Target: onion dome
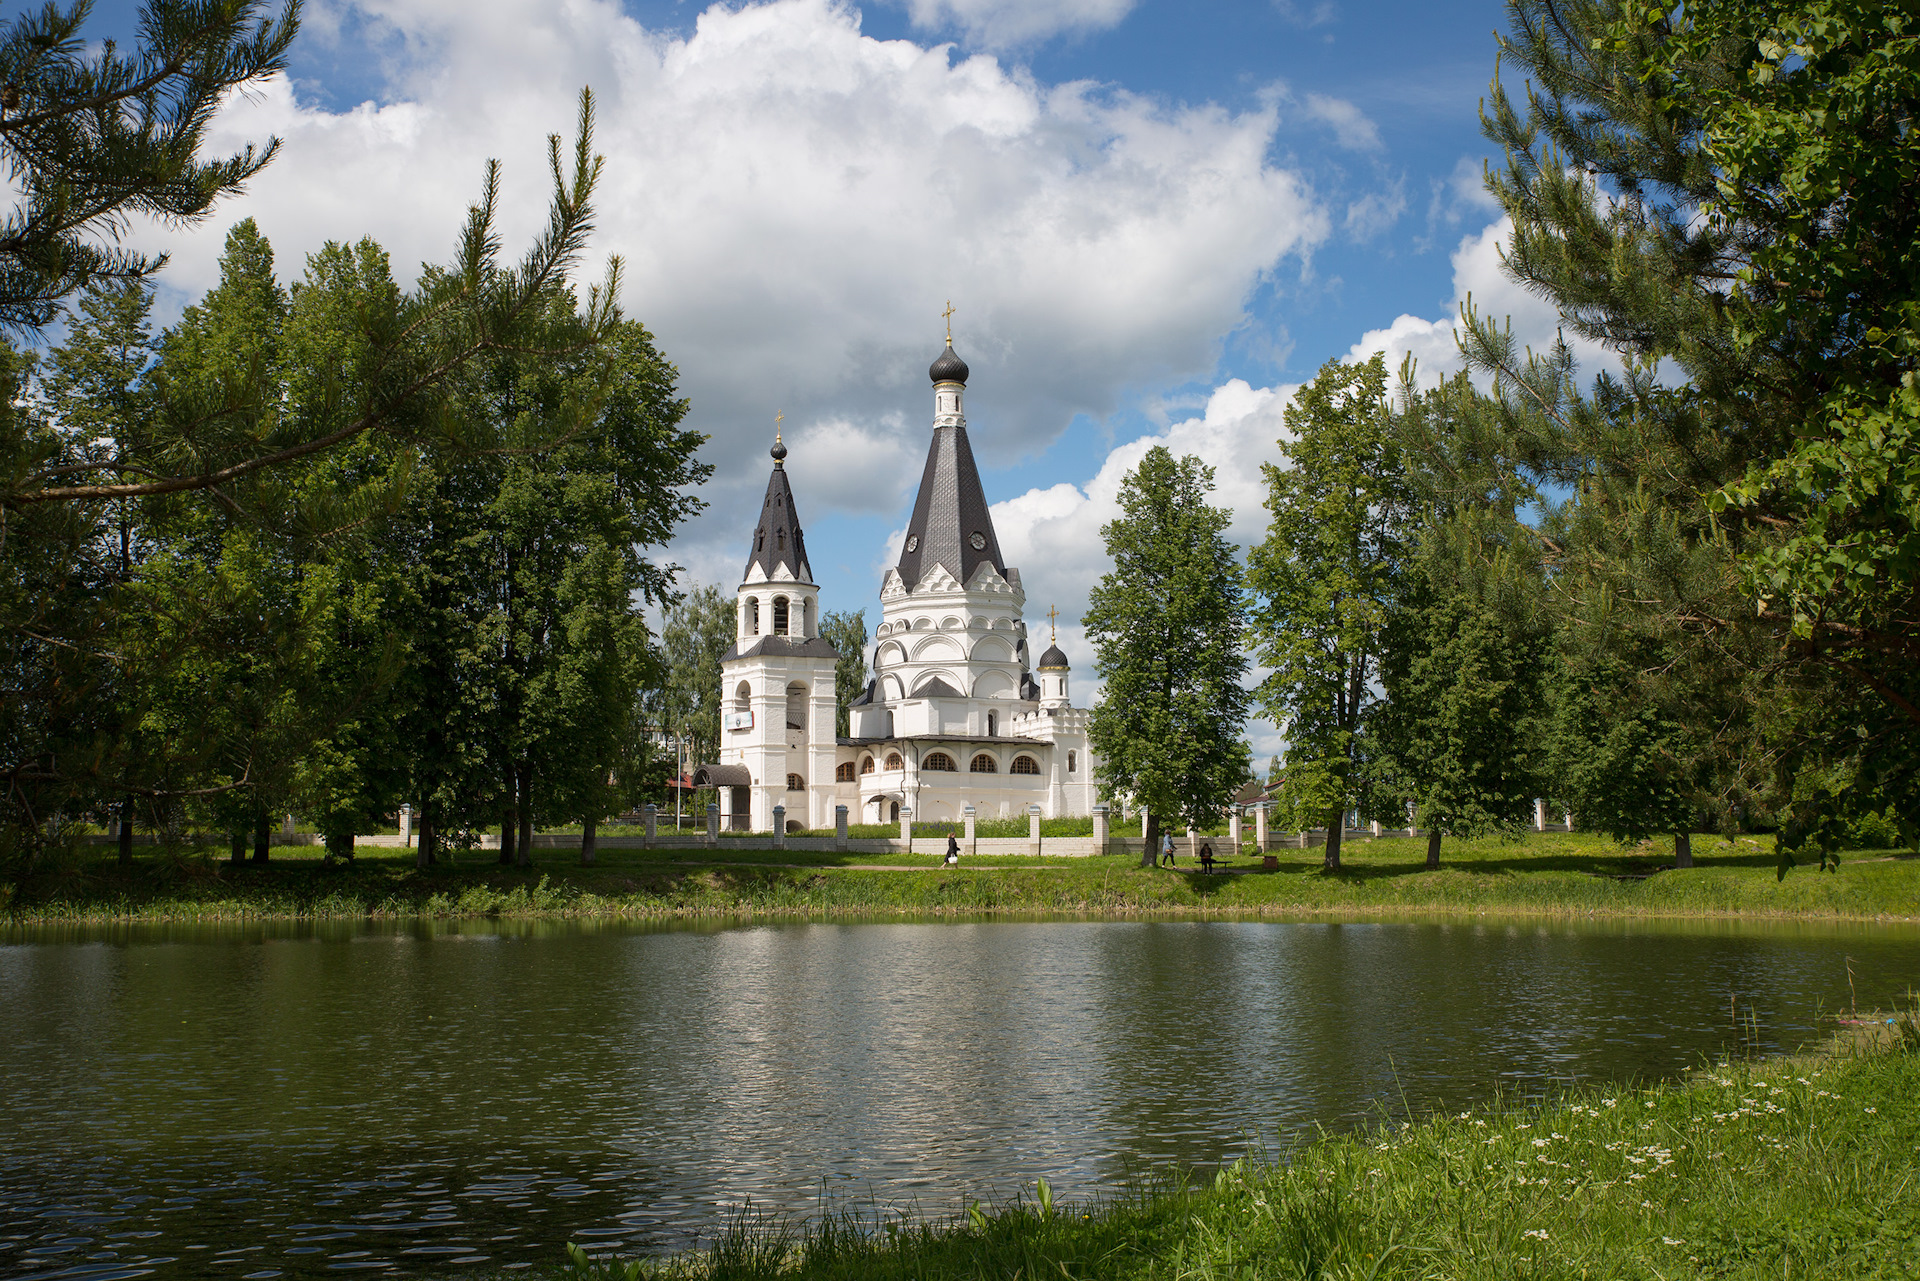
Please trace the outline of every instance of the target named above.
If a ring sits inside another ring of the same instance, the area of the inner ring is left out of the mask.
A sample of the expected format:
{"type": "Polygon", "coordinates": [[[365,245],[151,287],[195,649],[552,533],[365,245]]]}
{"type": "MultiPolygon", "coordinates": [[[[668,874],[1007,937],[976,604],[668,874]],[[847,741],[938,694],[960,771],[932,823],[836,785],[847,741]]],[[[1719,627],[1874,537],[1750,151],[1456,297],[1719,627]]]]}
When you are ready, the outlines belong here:
{"type": "Polygon", "coordinates": [[[788,452],[779,435],[777,433],[775,445],[769,451],[777,466],[782,464],[788,452]]]}
{"type": "Polygon", "coordinates": [[[969,366],[954,352],[950,339],[943,353],[932,364],[929,369],[929,375],[932,383],[955,382],[965,385],[969,374],[969,366]]]}
{"type": "Polygon", "coordinates": [[[1070,670],[1070,664],[1066,655],[1055,645],[1051,645],[1042,654],[1039,659],[1036,670],[1044,671],[1055,670],[1070,670]]]}

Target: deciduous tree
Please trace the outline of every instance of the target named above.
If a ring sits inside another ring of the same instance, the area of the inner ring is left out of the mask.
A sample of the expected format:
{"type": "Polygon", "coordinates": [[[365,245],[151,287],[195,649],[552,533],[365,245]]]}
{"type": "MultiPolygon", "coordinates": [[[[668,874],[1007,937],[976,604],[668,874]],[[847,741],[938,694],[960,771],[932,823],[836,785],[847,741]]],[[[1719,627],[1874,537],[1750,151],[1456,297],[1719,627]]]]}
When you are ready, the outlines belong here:
{"type": "Polygon", "coordinates": [[[1259,706],[1287,735],[1285,778],[1275,800],[1295,827],[1326,826],[1325,867],[1337,871],[1346,812],[1370,807],[1366,761],[1388,628],[1412,553],[1413,497],[1387,397],[1385,362],[1377,355],[1362,365],[1329,362],[1285,410],[1284,465],[1265,464],[1270,522],[1267,538],[1249,554],[1248,580],[1255,596],[1250,634],[1269,673],[1255,692],[1259,706]]]}
{"type": "Polygon", "coordinates": [[[1102,795],[1127,797],[1149,811],[1143,865],[1152,865],[1162,824],[1175,817],[1202,828],[1217,821],[1250,771],[1248,749],[1240,734],[1250,698],[1242,683],[1247,661],[1242,643],[1247,610],[1237,549],[1224,536],[1232,514],[1207,502],[1213,487],[1213,470],[1192,456],[1178,457],[1157,445],[1124,477],[1118,498],[1120,515],[1101,530],[1113,567],[1092,591],[1084,621],[1105,689],[1091,716],[1088,739],[1099,764],[1102,795]]]}

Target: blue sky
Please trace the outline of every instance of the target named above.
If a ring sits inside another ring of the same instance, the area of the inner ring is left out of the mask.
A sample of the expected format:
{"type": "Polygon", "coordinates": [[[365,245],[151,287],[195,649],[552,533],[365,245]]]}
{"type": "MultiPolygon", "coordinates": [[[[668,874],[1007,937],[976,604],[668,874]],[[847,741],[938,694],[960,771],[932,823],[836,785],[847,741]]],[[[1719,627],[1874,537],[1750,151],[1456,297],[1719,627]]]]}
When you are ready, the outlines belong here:
{"type": "MultiPolygon", "coordinates": [[[[578,88],[594,87],[607,166],[592,278],[609,252],[627,261],[625,302],[677,364],[717,472],[708,510],[668,552],[696,579],[734,584],[765,476],[774,414],[784,411],[794,482],[825,607],[876,611],[879,575],[910,506],[932,411],[923,369],[939,350],[943,302],[954,300],[956,346],[974,367],[967,414],[1003,545],[1028,582],[1030,626],[1057,604],[1084,692],[1092,674],[1077,622],[1104,563],[1097,536],[1122,473],[1153,442],[1199,454],[1215,466],[1241,541],[1260,536],[1259,463],[1275,459],[1286,397],[1323,362],[1377,348],[1447,366],[1453,310],[1468,290],[1535,341],[1551,335],[1553,316],[1500,277],[1498,214],[1482,194],[1478,104],[1493,70],[1499,3],[1173,3],[1168,0],[775,0],[727,5],[620,0],[315,0],[289,76],[232,105],[214,128],[216,146],[280,134],[283,157],[201,230],[139,233],[175,251],[165,301],[176,308],[212,283],[220,236],[241,215],[257,217],[289,278],[323,241],[371,235],[392,250],[397,270],[445,257],[488,156],[507,166],[506,244],[525,244],[543,216],[542,137],[570,128],[578,88]]],[[[100,8],[99,33],[125,25],[131,5],[100,8]]],[[[1258,725],[1256,751],[1275,747],[1273,727],[1258,725]]]]}

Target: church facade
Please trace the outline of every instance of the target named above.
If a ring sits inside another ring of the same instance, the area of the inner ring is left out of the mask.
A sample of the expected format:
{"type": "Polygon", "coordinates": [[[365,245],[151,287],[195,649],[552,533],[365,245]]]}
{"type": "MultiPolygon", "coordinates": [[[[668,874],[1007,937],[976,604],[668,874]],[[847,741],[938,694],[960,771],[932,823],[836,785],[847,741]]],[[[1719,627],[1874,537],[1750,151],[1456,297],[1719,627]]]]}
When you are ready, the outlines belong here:
{"type": "Polygon", "coordinates": [[[895,822],[908,809],[917,821],[959,821],[970,804],[979,818],[1023,817],[1034,804],[1048,817],[1090,814],[1096,801],[1095,763],[1087,748],[1088,713],[1070,702],[1068,660],[1054,643],[1032,660],[1020,573],[1003,559],[967,435],[962,402],[969,371],[949,340],[930,369],[935,411],[929,452],[900,557],[883,578],[867,688],[850,706],[848,735],[836,736],[835,648],[819,634],[820,604],[783,460],[788,451],[776,440],[773,467],[737,600],[737,638],[723,659],[720,761],[696,771],[695,785],[719,787],[724,826],[738,830],[771,831],[777,806],[789,828],[831,828],[843,804],[852,823],[895,822]]]}

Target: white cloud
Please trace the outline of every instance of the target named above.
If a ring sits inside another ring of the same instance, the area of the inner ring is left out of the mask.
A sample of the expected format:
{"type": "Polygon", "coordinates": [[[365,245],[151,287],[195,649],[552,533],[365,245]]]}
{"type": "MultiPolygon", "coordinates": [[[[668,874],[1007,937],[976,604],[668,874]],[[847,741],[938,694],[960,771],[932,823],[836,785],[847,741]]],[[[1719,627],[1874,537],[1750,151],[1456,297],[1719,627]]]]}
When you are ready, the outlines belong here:
{"type": "Polygon", "coordinates": [[[1384,146],[1376,125],[1359,107],[1349,101],[1317,93],[1307,93],[1304,99],[1305,110],[1309,117],[1327,125],[1333,132],[1340,145],[1351,150],[1378,151],[1384,146]]]}
{"type": "Polygon", "coordinates": [[[608,1],[363,0],[332,15],[390,63],[387,101],[333,113],[302,102],[283,79],[231,104],[211,128],[211,151],[279,133],[284,153],[210,226],[163,237],[175,258],[167,283],[188,297],[212,285],[225,226],[254,215],[291,276],[322,241],[372,235],[390,250],[398,271],[447,258],[487,156],[506,164],[502,236],[509,249],[529,243],[545,217],[544,135],[571,130],[578,87],[592,85],[599,105],[596,148],[607,156],[590,279],[610,252],[627,260],[626,303],[680,368],[694,426],[713,435],[711,510],[687,532],[693,543],[737,537],[739,518],[759,498],[770,418],[783,409],[794,443],[846,441],[815,509],[875,510],[901,489],[900,450],[919,455],[926,363],[938,351],[940,307],[954,300],[956,341],[976,372],[970,406],[975,446],[991,466],[1043,449],[1078,412],[1105,418],[1131,390],[1207,373],[1221,337],[1241,322],[1246,296],[1284,260],[1326,239],[1330,217],[1302,179],[1268,162],[1281,117],[1272,101],[1248,112],[1156,102],[1088,82],[1049,86],[992,58],[864,37],[856,9],[834,0],[788,0],[708,9],[685,38],[648,31],[608,1]]]}
{"type": "Polygon", "coordinates": [[[1091,589],[1110,568],[1099,529],[1118,514],[1117,500],[1122,481],[1152,447],[1163,445],[1177,455],[1195,455],[1216,470],[1212,505],[1231,508],[1234,519],[1225,536],[1244,547],[1264,538],[1266,485],[1260,463],[1281,461],[1278,443],[1284,431],[1284,410],[1296,387],[1256,388],[1236,378],[1213,390],[1202,415],[1174,423],[1161,432],[1124,443],[1109,452],[1097,474],[1081,486],[1065,483],[1032,490],[992,506],[995,528],[1007,562],[1020,568],[1027,595],[1030,628],[1053,605],[1071,625],[1062,629],[1061,643],[1078,672],[1078,689],[1083,696],[1092,683],[1092,651],[1080,626],[1091,589]]]}
{"type": "MultiPolygon", "coordinates": [[[[1345,360],[1358,362],[1377,352],[1384,352],[1389,369],[1396,372],[1404,356],[1412,355],[1417,363],[1421,386],[1432,386],[1462,366],[1455,336],[1461,305],[1470,299],[1479,313],[1511,323],[1517,346],[1542,351],[1551,346],[1560,331],[1559,311],[1552,303],[1537,296],[1505,274],[1502,252],[1512,237],[1512,221],[1504,216],[1480,232],[1463,238],[1453,256],[1453,295],[1446,318],[1430,320],[1404,313],[1385,328],[1370,330],[1348,350],[1345,360]]],[[[1619,368],[1619,361],[1598,345],[1569,333],[1567,339],[1582,367],[1589,372],[1619,368]]]]}
{"type": "Polygon", "coordinates": [[[906,7],[915,26],[928,31],[959,30],[974,44],[986,48],[1005,49],[1063,34],[1078,34],[1109,29],[1119,24],[1135,6],[1138,0],[889,0],[906,7]]]}

